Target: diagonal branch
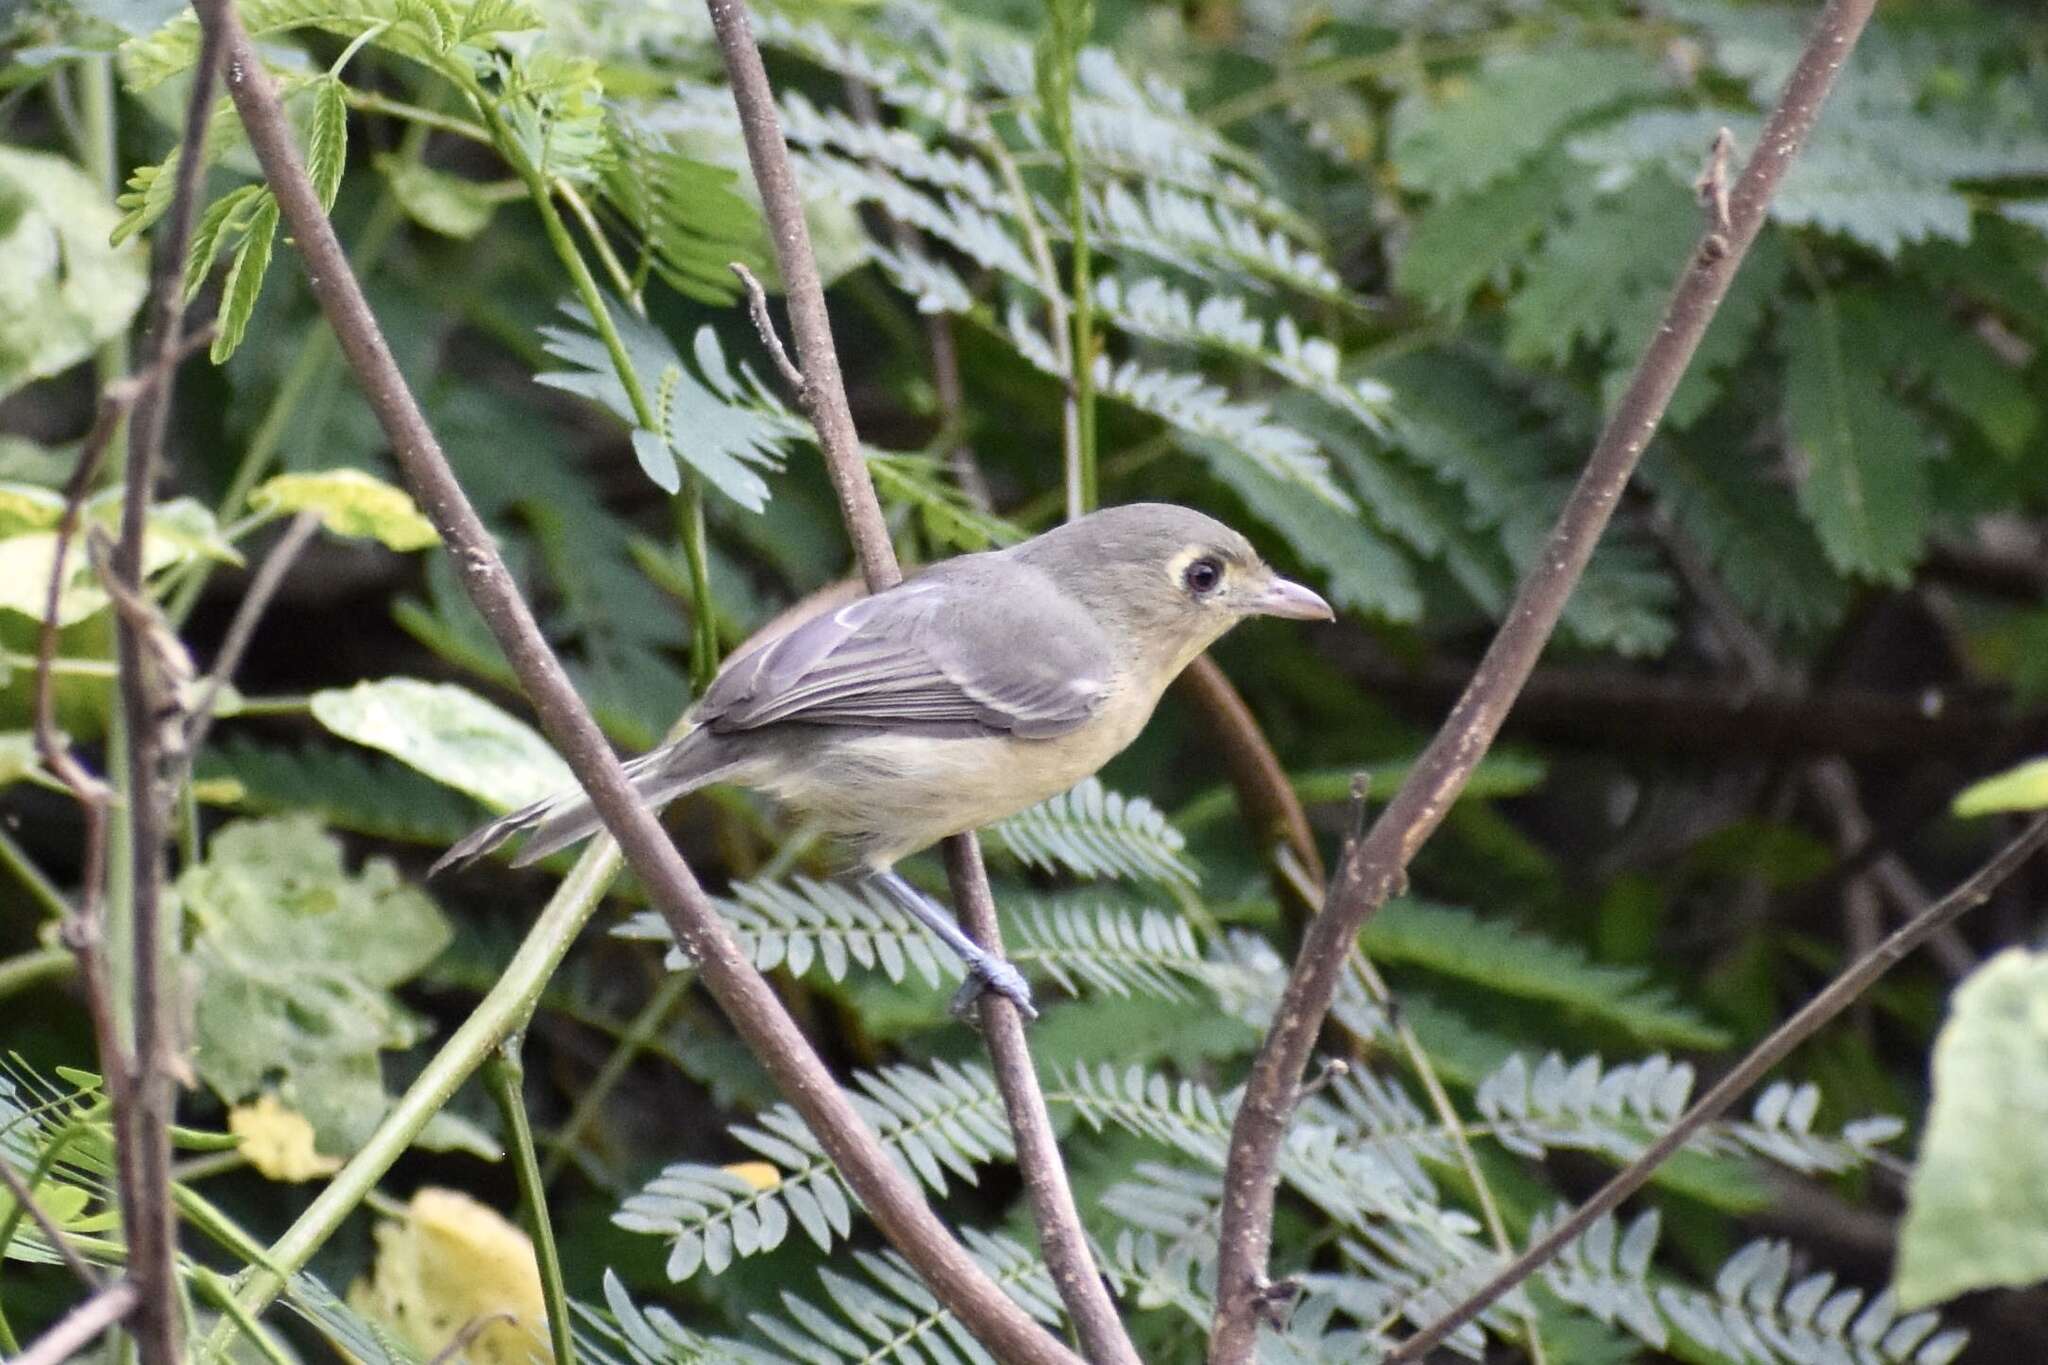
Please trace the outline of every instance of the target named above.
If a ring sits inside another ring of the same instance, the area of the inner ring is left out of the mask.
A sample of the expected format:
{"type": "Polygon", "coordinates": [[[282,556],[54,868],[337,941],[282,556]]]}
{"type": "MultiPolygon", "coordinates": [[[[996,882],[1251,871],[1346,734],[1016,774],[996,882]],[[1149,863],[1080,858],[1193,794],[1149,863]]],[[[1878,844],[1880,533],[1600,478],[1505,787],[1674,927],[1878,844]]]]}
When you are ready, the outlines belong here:
{"type": "Polygon", "coordinates": [[[116,1282],[85,1300],[12,1359],[9,1365],[60,1365],[79,1356],[96,1338],[137,1310],[139,1297],[136,1285],[128,1278],[116,1282]]]}
{"type": "Polygon", "coordinates": [[[1226,1168],[1216,1313],[1210,1351],[1211,1365],[1244,1365],[1253,1355],[1271,1240],[1277,1155],[1298,1096],[1300,1078],[1360,927],[1403,884],[1412,855],[1436,829],[1488,748],[1546,644],[1670,399],[1748,249],[1761,229],[1770,197],[1797,154],[1874,6],[1874,0],[1830,0],[1739,178],[1727,196],[1725,221],[1717,192],[1706,230],[1689,258],[1657,327],[1540,554],[1468,687],[1368,835],[1348,845],[1322,911],[1311,923],[1266,1039],[1254,1064],[1236,1120],[1226,1168]]]}
{"type": "Polygon", "coordinates": [[[272,81],[229,0],[203,0],[196,6],[204,32],[226,48],[229,91],[302,258],[312,287],[415,495],[446,543],[464,587],[511,663],[544,726],[686,951],[698,962],[703,981],[762,1065],[811,1128],[883,1233],[908,1259],[947,1308],[1004,1360],[1067,1365],[1076,1359],[1001,1291],[931,1213],[916,1186],[894,1164],[734,938],[651,812],[641,806],[615,757],[517,591],[490,534],[461,488],[389,348],[305,170],[272,81]]]}
{"type": "Polygon", "coordinates": [[[1407,1365],[1416,1362],[1541,1267],[1650,1180],[1658,1168],[1796,1048],[1841,1013],[1883,975],[1923,943],[1988,898],[1990,894],[2048,842],[2048,815],[2036,817],[2021,833],[1955,889],[1864,954],[1753,1049],[1635,1159],[1592,1196],[1461,1303],[1387,1355],[1381,1365],[1407,1365]]]}
{"type": "MultiPolygon", "coordinates": [[[[902,578],[860,446],[844,387],[800,195],[762,60],[742,0],[707,0],[781,272],[796,346],[801,398],[825,453],[827,467],[870,591],[882,591],[902,578]]],[[[1024,1021],[1012,1003],[990,991],[981,998],[980,1018],[1011,1127],[1043,1254],[1087,1356],[1100,1365],[1140,1365],[1089,1249],[1024,1033],[1024,1021]]],[[[1002,949],[995,909],[977,844],[971,834],[949,839],[944,846],[955,906],[964,928],[981,945],[1000,956],[1002,949]]],[[[773,337],[756,294],[755,316],[767,339],[773,337]]]]}

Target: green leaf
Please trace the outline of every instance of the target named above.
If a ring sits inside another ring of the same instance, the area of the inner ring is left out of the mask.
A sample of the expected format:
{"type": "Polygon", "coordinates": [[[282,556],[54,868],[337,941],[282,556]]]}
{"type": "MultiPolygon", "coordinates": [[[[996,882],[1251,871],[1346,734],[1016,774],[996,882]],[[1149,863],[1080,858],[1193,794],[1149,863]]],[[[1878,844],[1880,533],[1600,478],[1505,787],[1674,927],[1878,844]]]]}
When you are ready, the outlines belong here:
{"type": "Polygon", "coordinates": [[[2041,1121],[2048,1104],[2048,955],[2014,947],[1999,954],[1970,976],[1956,992],[1950,1017],[1937,1039],[1933,1056],[1933,1101],[1901,1228],[1895,1288],[1902,1306],[1917,1308],[1981,1287],[2029,1285],[2048,1276],[2048,1126],[2041,1121]]]}
{"type": "Polygon", "coordinates": [[[2048,807],[2048,758],[2037,758],[2023,763],[2007,771],[1973,784],[1957,795],[1952,804],[1953,813],[1961,818],[2001,812],[2041,810],[2048,807]]]}
{"type": "Polygon", "coordinates": [[[250,494],[250,505],[257,510],[279,514],[293,514],[309,510],[317,513],[324,529],[346,537],[375,539],[395,551],[413,551],[439,543],[439,536],[406,492],[357,469],[336,469],[317,473],[280,475],[265,482],[250,494]]]}
{"type": "Polygon", "coordinates": [[[1726,1046],[1726,1034],[1652,981],[1642,969],[1593,963],[1582,950],[1527,932],[1496,917],[1481,917],[1468,910],[1402,898],[1391,902],[1369,922],[1361,942],[1374,959],[1422,966],[1518,998],[1550,1003],[1569,1013],[1615,1025],[1646,1043],[1688,1047],[1726,1046]]]}
{"type": "Polygon", "coordinates": [[[562,309],[574,325],[542,327],[539,334],[548,353],[574,368],[536,375],[537,381],[599,402],[634,427],[633,446],[644,473],[667,493],[680,489],[679,460],[697,470],[712,486],[749,511],[759,512],[768,500],[768,486],[756,469],[779,469],[787,443],[801,430],[789,413],[767,395],[744,369],[734,378],[712,327],[701,326],[695,336],[695,357],[701,379],[687,368],[663,332],[620,307],[610,310],[629,362],[654,413],[655,429],[641,428],[630,396],[588,314],[578,305],[562,309]]]}
{"type": "MultiPolygon", "coordinates": [[[[145,526],[144,577],[152,578],[175,566],[201,558],[238,565],[242,557],[223,539],[211,512],[193,499],[181,498],[153,507],[145,526]]],[[[11,611],[40,622],[46,610],[56,546],[55,529],[39,529],[10,535],[0,532],[0,611],[11,611]]],[[[97,527],[113,535],[119,528],[121,490],[116,486],[89,499],[80,533],[71,538],[60,578],[58,623],[68,626],[91,617],[107,605],[107,597],[87,556],[86,528],[97,527]]],[[[45,491],[17,485],[0,485],[0,496],[22,509],[45,491]]]]}
{"type": "Polygon", "coordinates": [[[463,241],[474,237],[489,224],[497,208],[497,200],[481,184],[394,154],[381,154],[374,161],[376,169],[383,174],[397,202],[416,223],[436,233],[463,241]]]}
{"type": "Polygon", "coordinates": [[[1780,328],[1780,343],[1785,355],[1785,410],[1789,434],[1805,469],[1799,484],[1799,504],[1815,528],[1831,562],[1846,575],[1903,585],[1920,555],[1926,537],[1929,512],[1922,455],[1932,442],[1913,414],[1894,398],[1872,351],[1887,333],[1887,323],[1875,306],[1861,295],[1847,295],[1789,308],[1780,328]]]}
{"type": "Polygon", "coordinates": [[[184,275],[184,291],[188,304],[202,288],[223,245],[236,234],[246,235],[252,217],[261,204],[271,199],[270,191],[263,185],[245,185],[229,192],[210,205],[194,229],[184,275]]]}
{"type": "Polygon", "coordinates": [[[0,146],[0,397],[33,380],[57,374],[90,355],[100,343],[125,331],[147,291],[147,254],[140,243],[108,244],[119,217],[90,177],[63,158],[0,146]]]}
{"type": "Polygon", "coordinates": [[[195,1070],[229,1104],[268,1090],[313,1121],[323,1151],[353,1152],[389,1107],[377,1054],[417,1042],[424,1029],[389,993],[428,964],[450,940],[448,927],[427,897],[402,883],[391,862],[373,858],[354,876],[344,869],[340,843],[305,817],[230,823],[212,837],[205,861],[181,874],[175,888],[190,931],[195,1070]]]}
{"type": "Polygon", "coordinates": [[[1438,200],[1414,222],[1395,269],[1396,286],[1438,310],[1457,309],[1482,284],[1499,278],[1582,186],[1583,173],[1563,152],[1554,150],[1470,193],[1438,200]]]}
{"type": "Polygon", "coordinates": [[[1655,64],[1633,49],[1601,49],[1561,45],[1536,51],[1510,51],[1490,59],[1473,77],[1456,76],[1441,82],[1430,93],[1410,95],[1395,111],[1390,151],[1394,168],[1403,185],[1440,194],[1472,190],[1518,167],[1579,119],[1620,102],[1657,92],[1665,83],[1655,64]]]}
{"type": "Polygon", "coordinates": [[[510,809],[575,787],[575,780],[565,764],[532,728],[462,687],[398,677],[315,693],[311,699],[312,716],[333,734],[390,754],[409,766],[496,809],[510,809]]]}
{"type": "Polygon", "coordinates": [[[307,172],[319,195],[323,209],[331,210],[345,171],[347,155],[347,106],[341,80],[328,75],[313,86],[313,110],[308,124],[306,164],[307,172]]]}
{"type": "Polygon", "coordinates": [[[1516,363],[1564,362],[1580,342],[1600,349],[1619,331],[1645,336],[1668,297],[1675,272],[1701,227],[1700,211],[1683,188],[1666,176],[1648,173],[1618,193],[1592,199],[1550,233],[1542,248],[1528,261],[1524,283],[1507,303],[1507,353],[1516,363]]]}
{"type": "Polygon", "coordinates": [[[215,364],[223,363],[239,347],[261,291],[271,255],[280,209],[274,197],[266,192],[264,199],[252,213],[248,229],[237,249],[223,285],[216,335],[209,354],[215,364]]]}

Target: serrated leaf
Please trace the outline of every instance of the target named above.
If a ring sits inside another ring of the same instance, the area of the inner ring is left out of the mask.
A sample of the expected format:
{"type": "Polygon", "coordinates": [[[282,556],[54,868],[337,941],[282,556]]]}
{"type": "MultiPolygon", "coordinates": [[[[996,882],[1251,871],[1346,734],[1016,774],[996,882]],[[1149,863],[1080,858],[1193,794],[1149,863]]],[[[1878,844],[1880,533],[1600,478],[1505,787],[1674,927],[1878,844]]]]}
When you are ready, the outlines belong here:
{"type": "Polygon", "coordinates": [[[396,677],[316,692],[310,701],[312,715],[329,731],[351,741],[385,752],[428,776],[464,792],[495,809],[508,809],[574,788],[574,776],[539,734],[512,716],[459,685],[396,677]]]}
{"type": "Polygon", "coordinates": [[[1563,152],[1554,150],[1476,190],[1436,201],[1415,221],[1402,248],[1395,274],[1396,286],[1437,310],[1457,309],[1480,284],[1501,276],[1581,187],[1583,174],[1563,152]]]}
{"type": "Polygon", "coordinates": [[[214,364],[224,363],[240,345],[260,294],[271,256],[280,209],[274,197],[267,193],[251,215],[248,229],[237,249],[223,285],[215,338],[210,351],[214,364]]]}
{"type": "Polygon", "coordinates": [[[412,551],[440,543],[438,534],[406,492],[357,469],[336,469],[316,473],[279,475],[265,482],[250,494],[250,505],[257,510],[283,515],[307,511],[316,512],[324,529],[341,536],[374,539],[396,551],[412,551]]]}
{"type": "Polygon", "coordinates": [[[176,889],[192,935],[195,1070],[228,1103],[268,1091],[311,1119],[326,1152],[350,1153],[374,1127],[388,1105],[378,1060],[379,1050],[410,1045],[423,1030],[388,992],[424,967],[448,942],[449,930],[430,900],[402,883],[390,862],[374,858],[353,875],[344,870],[341,845],[306,817],[227,824],[210,840],[205,861],[181,873],[176,889]]]}
{"type": "Polygon", "coordinates": [[[2048,1101],[2048,955],[2013,947],[1993,958],[1959,986],[1933,1052],[1933,1099],[1901,1229],[1895,1284],[1899,1304],[1914,1309],[1981,1287],[2026,1285],[2048,1277],[2048,1129],[2040,1120],[2048,1101]]]}
{"type": "Polygon", "coordinates": [[[147,253],[138,242],[109,245],[118,217],[92,178],[61,157],[0,146],[0,397],[33,380],[57,374],[91,354],[96,345],[126,330],[147,291],[147,253]]]}
{"type": "Polygon", "coordinates": [[[195,297],[204,284],[223,245],[236,234],[246,234],[250,218],[259,203],[270,198],[270,191],[262,185],[244,185],[222,196],[211,204],[194,229],[184,277],[184,291],[188,303],[195,297]]]}
{"type": "Polygon", "coordinates": [[[1953,814],[1965,818],[1994,813],[2048,809],[2048,758],[2037,758],[2021,764],[2007,771],[1973,784],[1957,795],[1952,804],[1953,814]]]}
{"type": "Polygon", "coordinates": [[[332,210],[346,167],[348,110],[341,80],[329,75],[314,84],[312,112],[308,122],[306,165],[308,174],[319,196],[323,209],[332,210]]]}
{"type": "Polygon", "coordinates": [[[1852,298],[1792,306],[1781,323],[1780,342],[1785,355],[1785,411],[1788,434],[1804,466],[1799,485],[1799,505],[1814,526],[1831,562],[1846,575],[1903,585],[1923,549],[1929,514],[1922,459],[1931,441],[1913,414],[1896,400],[1859,333],[1865,325],[1884,327],[1852,298]]]}

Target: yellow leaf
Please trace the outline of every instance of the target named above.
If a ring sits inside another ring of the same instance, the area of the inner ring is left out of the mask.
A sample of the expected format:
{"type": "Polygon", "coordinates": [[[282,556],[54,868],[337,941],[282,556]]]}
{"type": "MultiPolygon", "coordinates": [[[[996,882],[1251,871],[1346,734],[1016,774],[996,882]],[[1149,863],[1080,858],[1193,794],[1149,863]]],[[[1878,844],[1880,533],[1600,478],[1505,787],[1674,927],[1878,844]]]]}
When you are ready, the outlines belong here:
{"type": "Polygon", "coordinates": [[[495,1318],[460,1353],[475,1365],[521,1365],[553,1359],[545,1328],[545,1311],[537,1262],[529,1238],[497,1212],[461,1192],[427,1186],[414,1194],[404,1222],[381,1222],[374,1231],[378,1252],[371,1276],[350,1288],[350,1305],[395,1332],[425,1357],[434,1357],[473,1321],[495,1318]]]}
{"type": "Polygon", "coordinates": [[[346,468],[313,473],[280,475],[267,481],[251,494],[251,505],[262,511],[289,514],[308,510],[317,513],[323,526],[334,534],[358,538],[374,538],[395,551],[417,550],[438,543],[439,536],[406,492],[366,473],[346,468]]]}
{"type": "Polygon", "coordinates": [[[247,798],[247,789],[240,780],[229,777],[207,779],[197,779],[190,784],[194,799],[204,804],[215,805],[237,805],[247,798]]]}
{"type": "Polygon", "coordinates": [[[343,1165],[339,1158],[317,1154],[313,1125],[302,1115],[283,1106],[274,1095],[264,1094],[254,1104],[232,1107],[229,1114],[229,1130],[242,1140],[240,1149],[258,1171],[273,1180],[295,1183],[334,1173],[343,1165]]]}
{"type": "Polygon", "coordinates": [[[2032,811],[2048,808],[2048,757],[2031,760],[2005,772],[1983,780],[1967,788],[1954,799],[1952,812],[1961,818],[2006,811],[2032,811]]]}
{"type": "Polygon", "coordinates": [[[782,1173],[775,1165],[762,1161],[745,1161],[727,1165],[723,1168],[726,1173],[738,1177],[760,1192],[775,1189],[782,1182],[782,1173]]]}

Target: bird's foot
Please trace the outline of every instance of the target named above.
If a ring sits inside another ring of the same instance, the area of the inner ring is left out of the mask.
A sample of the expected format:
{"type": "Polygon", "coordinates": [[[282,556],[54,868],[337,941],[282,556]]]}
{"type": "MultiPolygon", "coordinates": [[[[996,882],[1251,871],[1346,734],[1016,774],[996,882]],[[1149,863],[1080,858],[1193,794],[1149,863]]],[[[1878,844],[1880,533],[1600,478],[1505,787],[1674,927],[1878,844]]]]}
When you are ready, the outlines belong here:
{"type": "Polygon", "coordinates": [[[1040,1014],[1033,1003],[1028,983],[1021,973],[1005,959],[983,952],[979,957],[968,962],[968,977],[950,1001],[949,1010],[954,1017],[972,1023],[976,1018],[976,1005],[983,994],[992,991],[1010,1001],[1028,1023],[1040,1014]]]}

